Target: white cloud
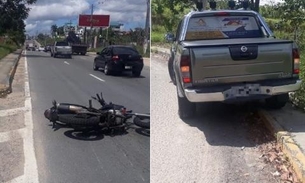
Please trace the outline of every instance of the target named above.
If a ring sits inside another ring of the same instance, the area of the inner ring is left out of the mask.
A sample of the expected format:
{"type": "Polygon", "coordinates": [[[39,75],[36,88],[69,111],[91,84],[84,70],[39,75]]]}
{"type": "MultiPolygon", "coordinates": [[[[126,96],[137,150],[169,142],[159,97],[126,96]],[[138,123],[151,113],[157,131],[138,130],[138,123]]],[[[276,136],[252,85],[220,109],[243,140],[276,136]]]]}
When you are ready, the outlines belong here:
{"type": "Polygon", "coordinates": [[[111,21],[114,21],[128,24],[132,23],[139,24],[139,23],[144,24],[146,16],[146,0],[123,0],[119,1],[113,0],[102,0],[98,1],[88,0],[38,0],[36,4],[30,6],[31,10],[29,13],[29,16],[26,21],[26,31],[34,33],[45,30],[50,30],[51,25],[57,22],[61,22],[73,20],[77,22],[79,14],[90,14],[91,2],[95,3],[94,4],[94,14],[109,14],[111,21]]]}
{"type": "Polygon", "coordinates": [[[282,0],[261,0],[260,3],[260,5],[264,5],[269,4],[270,5],[280,3],[284,1],[282,0]]]}
{"type": "Polygon", "coordinates": [[[34,30],[37,26],[37,24],[26,24],[26,31],[30,31],[34,30]]]}
{"type": "Polygon", "coordinates": [[[63,1],[57,0],[53,0],[53,2],[49,0],[49,3],[42,3],[36,4],[31,6],[31,10],[29,15],[28,20],[55,20],[63,18],[67,18],[71,17],[76,16],[89,8],[89,3],[86,2],[86,0],[67,0],[63,1]]]}
{"type": "Polygon", "coordinates": [[[50,31],[51,25],[55,24],[53,20],[46,20],[44,21],[35,21],[31,23],[29,23],[26,21],[25,20],[26,26],[25,30],[29,33],[35,34],[36,32],[43,33],[49,33],[50,31]]]}

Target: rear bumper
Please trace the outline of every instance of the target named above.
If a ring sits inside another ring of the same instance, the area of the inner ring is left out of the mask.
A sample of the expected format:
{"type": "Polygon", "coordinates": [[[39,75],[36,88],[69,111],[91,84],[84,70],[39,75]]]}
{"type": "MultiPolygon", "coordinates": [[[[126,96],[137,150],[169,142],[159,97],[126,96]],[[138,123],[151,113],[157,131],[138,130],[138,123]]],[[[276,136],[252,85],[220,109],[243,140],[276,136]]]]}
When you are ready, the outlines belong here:
{"type": "Polygon", "coordinates": [[[68,51],[56,51],[55,54],[58,55],[71,55],[72,53],[72,51],[70,50],[66,50],[68,51]]]}
{"type": "MultiPolygon", "coordinates": [[[[184,89],[184,92],[187,99],[191,102],[219,102],[228,100],[226,97],[225,93],[229,90],[225,90],[221,92],[214,92],[202,93],[195,89],[184,89]]],[[[298,79],[295,83],[291,84],[284,85],[278,86],[260,86],[260,90],[261,92],[260,94],[256,94],[256,96],[263,96],[268,97],[273,95],[277,95],[292,92],[297,90],[300,88],[302,81],[298,79]]],[[[241,97],[244,98],[248,98],[248,96],[246,97],[241,97]]],[[[251,97],[253,96],[249,96],[249,98],[251,97]]]]}
{"type": "Polygon", "coordinates": [[[111,64],[109,65],[109,69],[114,70],[112,71],[117,71],[130,70],[141,71],[143,69],[144,65],[144,63],[142,62],[132,62],[126,63],[122,62],[118,61],[120,62],[110,62],[111,64]],[[127,68],[128,66],[130,68],[127,68]],[[125,67],[126,65],[127,67],[125,67]]]}

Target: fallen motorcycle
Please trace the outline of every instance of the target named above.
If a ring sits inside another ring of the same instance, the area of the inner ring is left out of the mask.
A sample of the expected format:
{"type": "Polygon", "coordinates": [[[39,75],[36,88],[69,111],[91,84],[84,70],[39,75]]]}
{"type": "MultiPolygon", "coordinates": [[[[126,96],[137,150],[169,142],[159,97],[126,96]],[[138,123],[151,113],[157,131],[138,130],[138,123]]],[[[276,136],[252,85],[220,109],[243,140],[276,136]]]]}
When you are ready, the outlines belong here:
{"type": "Polygon", "coordinates": [[[150,129],[150,114],[132,113],[132,110],[127,111],[125,107],[121,105],[114,104],[110,102],[109,104],[104,101],[102,93],[100,95],[96,93],[96,97],[91,98],[100,102],[101,108],[96,108],[92,107],[92,100],[89,100],[89,107],[84,106],[76,104],[62,103],[57,103],[55,100],[52,102],[53,106],[45,111],[44,115],[49,121],[53,123],[53,129],[56,124],[61,125],[68,125],[76,129],[78,128],[89,129],[98,129],[105,128],[113,131],[116,129],[126,130],[131,124],[127,124],[127,120],[133,118],[134,116],[133,123],[138,126],[145,129],[150,129]]]}

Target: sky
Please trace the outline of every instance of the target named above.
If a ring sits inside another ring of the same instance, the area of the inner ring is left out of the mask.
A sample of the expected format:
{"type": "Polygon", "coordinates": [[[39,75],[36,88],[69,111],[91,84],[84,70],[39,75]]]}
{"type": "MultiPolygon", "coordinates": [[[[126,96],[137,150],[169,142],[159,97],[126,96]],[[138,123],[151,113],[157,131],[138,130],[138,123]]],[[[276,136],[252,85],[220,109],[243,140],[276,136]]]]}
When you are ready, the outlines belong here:
{"type": "Polygon", "coordinates": [[[119,0],[121,1],[113,0],[37,0],[36,4],[28,6],[31,8],[28,18],[25,20],[26,26],[26,33],[32,35],[39,33],[50,33],[51,25],[55,24],[61,26],[71,21],[73,25],[78,25],[78,14],[91,14],[91,4],[95,5],[93,9],[94,9],[93,14],[110,15],[110,21],[124,24],[123,30],[129,30],[138,27],[144,28],[145,24],[147,7],[146,0],[119,0]]]}
{"type": "Polygon", "coordinates": [[[284,1],[282,0],[260,0],[260,5],[271,4],[276,4],[284,1]]]}

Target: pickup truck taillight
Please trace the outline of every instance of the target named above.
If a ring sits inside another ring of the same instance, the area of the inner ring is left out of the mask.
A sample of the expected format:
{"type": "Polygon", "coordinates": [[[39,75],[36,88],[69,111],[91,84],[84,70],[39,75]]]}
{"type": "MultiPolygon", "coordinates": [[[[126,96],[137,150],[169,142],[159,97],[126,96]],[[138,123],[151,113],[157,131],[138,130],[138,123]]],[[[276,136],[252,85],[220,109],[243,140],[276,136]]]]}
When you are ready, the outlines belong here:
{"type": "Polygon", "coordinates": [[[296,48],[294,48],[293,51],[293,59],[294,63],[293,68],[293,74],[299,74],[300,57],[299,50],[296,48]]]}
{"type": "Polygon", "coordinates": [[[182,55],[181,58],[180,65],[182,77],[183,83],[191,83],[190,69],[191,61],[190,56],[188,55],[182,55]]]}

